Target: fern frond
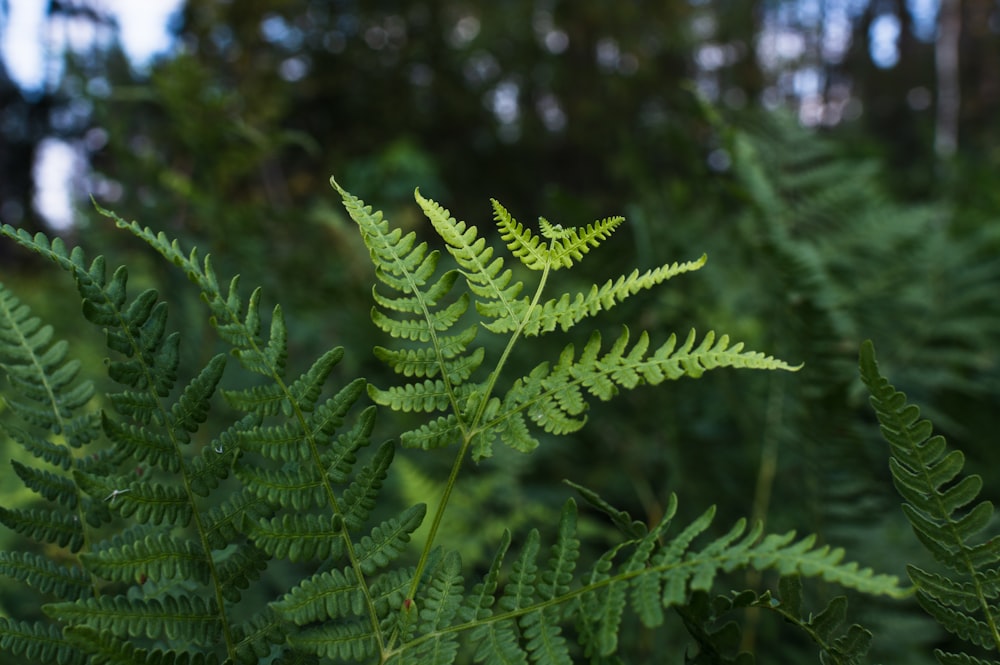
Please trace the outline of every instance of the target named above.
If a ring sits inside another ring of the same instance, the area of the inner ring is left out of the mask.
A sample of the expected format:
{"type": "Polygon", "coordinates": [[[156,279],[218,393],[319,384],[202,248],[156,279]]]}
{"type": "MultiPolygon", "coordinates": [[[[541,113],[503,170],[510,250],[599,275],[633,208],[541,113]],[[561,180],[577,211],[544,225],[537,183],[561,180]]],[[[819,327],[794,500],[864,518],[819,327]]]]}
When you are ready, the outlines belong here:
{"type": "Polygon", "coordinates": [[[237,662],[241,665],[254,665],[271,656],[274,645],[286,644],[284,623],[270,607],[266,607],[246,621],[233,627],[233,632],[236,643],[235,653],[237,662]]]}
{"type": "Polygon", "coordinates": [[[420,600],[419,618],[420,622],[418,632],[425,634],[435,634],[430,639],[421,643],[413,652],[413,657],[420,662],[439,665],[447,665],[454,663],[459,647],[457,634],[450,632],[438,633],[443,629],[449,627],[461,604],[464,590],[461,572],[461,561],[457,552],[448,552],[430,574],[430,579],[420,600]]]}
{"type": "Polygon", "coordinates": [[[274,470],[254,464],[245,464],[238,469],[237,475],[247,489],[270,504],[299,511],[322,505],[328,502],[319,469],[309,465],[286,464],[283,468],[274,470]]]}
{"type": "Polygon", "coordinates": [[[11,509],[0,507],[0,522],[16,532],[42,543],[53,543],[63,547],[67,547],[74,552],[79,551],[85,541],[82,527],[76,515],[48,509],[11,509]]]}
{"type": "Polygon", "coordinates": [[[117,639],[108,631],[98,631],[86,626],[73,626],[66,629],[66,636],[69,642],[87,652],[89,658],[88,663],[94,665],[219,665],[220,661],[216,655],[199,652],[182,651],[173,649],[168,650],[156,649],[152,650],[142,649],[130,643],[117,639]]]}
{"type": "Polygon", "coordinates": [[[251,582],[260,578],[262,572],[266,569],[269,558],[263,551],[248,543],[243,543],[232,548],[232,551],[224,552],[224,557],[215,564],[216,571],[225,599],[231,603],[238,603],[241,597],[241,591],[248,588],[251,582]]]}
{"type": "Polygon", "coordinates": [[[444,447],[458,442],[462,434],[462,429],[457,416],[453,414],[448,414],[423,423],[417,428],[403,433],[400,437],[400,444],[407,448],[414,448],[427,450],[444,447]]]}
{"type": "Polygon", "coordinates": [[[198,286],[213,315],[212,322],[222,339],[233,347],[233,353],[246,370],[272,378],[283,376],[287,357],[287,330],[280,305],[272,311],[269,336],[265,339],[261,334],[262,326],[260,304],[261,288],[252,292],[245,310],[239,292],[239,277],[234,277],[224,292],[208,256],[201,262],[195,248],[188,255],[181,251],[179,243],[171,240],[162,232],[155,232],[134,222],[128,222],[109,210],[96,206],[99,213],[113,221],[117,227],[126,230],[145,242],[173,264],[182,268],[190,280],[198,286]]]}
{"type": "Polygon", "coordinates": [[[516,328],[528,306],[528,298],[519,297],[524,286],[521,282],[511,283],[513,272],[504,268],[503,258],[493,256],[493,248],[487,245],[485,240],[477,237],[478,233],[476,228],[454,219],[448,211],[435,202],[423,197],[416,190],[415,198],[438,234],[446,242],[449,253],[455,258],[470,289],[477,298],[475,303],[478,314],[493,320],[484,325],[495,332],[506,332],[516,328]]]}
{"type": "Polygon", "coordinates": [[[291,415],[293,402],[302,411],[311,412],[319,397],[326,380],[333,369],[344,356],[344,347],[335,347],[319,357],[312,366],[290,385],[286,389],[279,384],[269,384],[265,386],[258,386],[238,391],[222,390],[223,394],[227,402],[236,409],[265,416],[271,416],[279,414],[291,415]]]}
{"type": "Polygon", "coordinates": [[[535,425],[550,433],[563,434],[579,430],[586,422],[584,411],[586,406],[580,388],[585,388],[589,393],[602,400],[608,400],[617,394],[619,386],[630,389],[642,384],[656,385],[666,380],[688,376],[696,379],[708,370],[724,367],[795,370],[793,366],[758,352],[743,351],[742,342],[730,347],[728,335],[716,339],[714,332],[708,332],[696,348],[697,339],[694,330],[678,348],[676,336],[672,335],[667,342],[649,355],[649,337],[644,330],[634,345],[629,349],[629,332],[626,328],[605,353],[601,355],[601,335],[595,331],[577,359],[572,343],[565,347],[556,365],[550,369],[548,363],[540,364],[527,376],[517,380],[504,397],[504,406],[497,418],[502,419],[515,412],[524,412],[535,425]]]}
{"type": "Polygon", "coordinates": [[[401,555],[413,532],[419,528],[426,513],[426,504],[417,504],[403,511],[398,517],[390,518],[373,528],[370,535],[364,536],[357,544],[355,549],[357,564],[365,574],[370,575],[379,568],[383,568],[401,555]]]}
{"type": "Polygon", "coordinates": [[[599,246],[602,241],[607,239],[616,228],[624,221],[624,217],[614,216],[599,220],[584,227],[572,227],[564,228],[559,225],[552,225],[543,218],[539,218],[540,229],[543,235],[550,239],[549,260],[553,270],[571,267],[593,248],[599,246]]]}
{"type": "Polygon", "coordinates": [[[995,572],[1000,559],[1000,541],[983,533],[993,518],[993,505],[985,499],[976,503],[983,482],[978,475],[963,475],[964,456],[960,450],[949,451],[944,437],[933,434],[932,422],[920,418],[920,410],[880,374],[872,342],[866,341],[860,349],[860,376],[871,394],[870,400],[880,424],[882,435],[891,447],[890,467],[895,487],[904,500],[903,511],[920,541],[933,557],[950,571],[942,575],[926,571],[910,564],[907,570],[918,591],[917,596],[922,608],[947,630],[970,642],[991,649],[1000,649],[1000,613],[995,602],[1000,594],[995,572]]]}
{"type": "Polygon", "coordinates": [[[56,434],[63,434],[69,446],[78,447],[96,438],[98,427],[93,414],[82,414],[78,411],[89,402],[94,393],[93,383],[78,380],[80,361],[67,358],[68,343],[60,340],[53,341],[53,329],[32,315],[30,310],[0,283],[0,370],[6,375],[17,394],[30,402],[5,397],[4,402],[26,422],[56,434]]]}
{"type": "Polygon", "coordinates": [[[295,561],[336,559],[343,554],[343,523],[339,516],[334,516],[303,514],[305,515],[285,515],[279,518],[262,519],[250,525],[248,535],[259,548],[273,557],[295,561]]]}
{"type": "Polygon", "coordinates": [[[355,479],[344,492],[340,502],[343,520],[346,527],[349,531],[357,530],[366,522],[370,511],[374,508],[379,491],[386,476],[395,452],[395,448],[391,442],[386,442],[381,445],[372,458],[362,468],[355,479]]]}
{"type": "Polygon", "coordinates": [[[6,434],[32,455],[54,466],[67,470],[71,468],[74,459],[71,450],[65,445],[54,443],[43,437],[5,423],[0,423],[0,430],[6,434]]]}
{"type": "Polygon", "coordinates": [[[643,290],[649,289],[679,275],[700,269],[707,262],[707,255],[703,255],[697,260],[667,264],[640,274],[637,269],[627,276],[621,276],[616,281],[609,280],[600,286],[595,284],[586,292],[580,292],[573,296],[565,293],[557,299],[552,299],[531,310],[524,327],[524,334],[528,336],[539,335],[553,330],[558,326],[565,332],[585,318],[610,309],[643,290]]]}
{"type": "Polygon", "coordinates": [[[318,627],[304,629],[289,637],[289,642],[293,647],[313,653],[323,658],[362,663],[369,662],[377,650],[377,637],[366,621],[351,621],[341,623],[329,624],[318,627]]]}
{"type": "Polygon", "coordinates": [[[548,265],[549,259],[548,253],[543,240],[513,218],[507,209],[494,199],[490,199],[494,210],[494,217],[502,238],[513,255],[521,261],[524,266],[532,270],[541,271],[548,265]]]}
{"type": "Polygon", "coordinates": [[[70,478],[41,469],[27,466],[15,460],[11,460],[11,466],[24,485],[47,500],[57,503],[70,510],[74,510],[78,503],[79,498],[76,492],[76,487],[70,478]]]}
{"type": "Polygon", "coordinates": [[[261,499],[248,490],[244,490],[233,494],[219,505],[209,510],[202,518],[206,535],[206,540],[212,549],[222,549],[235,540],[243,531],[242,527],[246,524],[252,524],[273,517],[275,511],[269,503],[261,499]]]}
{"type": "Polygon", "coordinates": [[[75,566],[60,565],[42,556],[30,552],[2,551],[0,555],[0,574],[38,589],[41,593],[52,594],[64,599],[73,600],[89,597],[93,594],[91,580],[83,570],[75,566]]]}
{"type": "Polygon", "coordinates": [[[136,425],[126,422],[120,422],[102,411],[102,427],[106,435],[120,451],[132,457],[137,461],[146,463],[173,473],[180,470],[181,460],[168,433],[149,427],[136,425]]]}
{"type": "Polygon", "coordinates": [[[109,547],[81,554],[81,560],[87,569],[97,576],[110,581],[132,582],[145,577],[152,580],[179,579],[192,580],[207,585],[210,575],[209,564],[205,556],[192,541],[179,539],[161,532],[148,535],[117,547],[109,547]]]}
{"type": "Polygon", "coordinates": [[[205,422],[209,408],[209,402],[222,376],[225,366],[225,355],[219,354],[211,359],[201,371],[184,389],[182,393],[171,409],[172,425],[181,443],[190,443],[188,434],[197,432],[201,424],[205,422]]]}
{"type": "Polygon", "coordinates": [[[298,584],[280,599],[270,604],[271,609],[286,620],[299,625],[305,625],[317,622],[326,622],[346,617],[362,615],[366,609],[364,593],[359,583],[353,568],[347,568],[343,570],[337,569],[319,573],[307,578],[298,584]]]}
{"type": "Polygon", "coordinates": [[[71,603],[50,603],[41,608],[50,616],[73,625],[84,625],[98,631],[108,630],[119,636],[157,638],[180,640],[199,645],[209,645],[218,639],[220,628],[220,615],[213,602],[196,595],[175,597],[171,596],[141,600],[131,599],[121,596],[104,596],[71,603]]]}
{"type": "Polygon", "coordinates": [[[166,485],[155,481],[137,480],[134,475],[129,477],[113,476],[101,476],[76,470],[74,477],[77,486],[92,497],[123,517],[133,517],[137,523],[188,525],[192,519],[193,509],[188,496],[183,488],[166,485]]]}
{"type": "Polygon", "coordinates": [[[0,616],[0,649],[18,658],[23,657],[32,661],[51,663],[59,665],[83,665],[88,662],[88,656],[70,643],[63,635],[58,626],[16,621],[0,616]]]}
{"type": "Polygon", "coordinates": [[[325,466],[327,475],[331,483],[338,484],[346,482],[357,460],[356,453],[363,447],[370,445],[371,441],[370,437],[375,424],[376,406],[368,406],[358,417],[353,428],[349,431],[338,436],[331,446],[330,450],[324,452],[322,460],[325,466]]]}

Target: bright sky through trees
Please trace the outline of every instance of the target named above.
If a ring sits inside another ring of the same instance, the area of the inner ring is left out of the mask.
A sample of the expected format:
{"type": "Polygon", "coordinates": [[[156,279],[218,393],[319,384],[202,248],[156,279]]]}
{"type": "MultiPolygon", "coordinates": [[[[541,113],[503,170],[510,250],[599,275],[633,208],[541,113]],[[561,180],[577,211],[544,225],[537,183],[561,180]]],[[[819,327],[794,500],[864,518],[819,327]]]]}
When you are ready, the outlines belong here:
{"type": "MultiPolygon", "coordinates": [[[[171,48],[173,39],[168,29],[170,16],[181,7],[183,0],[105,0],[105,9],[118,22],[119,30],[102,29],[90,20],[57,18],[46,20],[46,3],[41,0],[8,0],[6,15],[0,11],[0,54],[11,78],[28,94],[57,84],[62,72],[63,54],[67,49],[84,50],[96,44],[103,45],[117,38],[134,67],[141,69],[153,59],[171,48]]],[[[77,148],[63,140],[49,137],[40,144],[33,169],[38,187],[34,204],[39,213],[55,228],[64,228],[72,224],[74,214],[71,193],[73,179],[79,176],[83,162],[77,148]]]]}

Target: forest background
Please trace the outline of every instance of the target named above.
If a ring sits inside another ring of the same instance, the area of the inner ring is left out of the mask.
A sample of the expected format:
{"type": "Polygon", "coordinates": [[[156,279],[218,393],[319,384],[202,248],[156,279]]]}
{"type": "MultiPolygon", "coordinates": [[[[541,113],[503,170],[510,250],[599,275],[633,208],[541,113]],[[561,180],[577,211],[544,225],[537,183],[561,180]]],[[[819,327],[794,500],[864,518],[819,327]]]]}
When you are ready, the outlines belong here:
{"type": "MultiPolygon", "coordinates": [[[[69,240],[132,265],[134,282],[155,283],[175,304],[172,316],[190,338],[207,333],[181,278],[128,238],[111,233],[88,199],[212,254],[222,274],[237,273],[286,307],[295,357],[311,358],[334,343],[347,347],[346,371],[377,382],[387,372],[367,353],[376,338],[368,317],[372,277],[364,249],[327,183],[330,175],[404,225],[423,230],[411,196],[416,186],[468,222],[488,228],[492,196],[525,222],[539,215],[570,226],[621,213],[628,224],[576,279],[600,282],[623,271],[709,255],[706,269],[657,293],[631,299],[621,317],[653,330],[720,329],[806,369],[794,375],[718,372],[699,380],[643,390],[591,411],[588,428],[570,440],[553,441],[527,460],[511,454],[479,468],[462,492],[467,511],[447,527],[467,562],[482,560],[500,529],[554,522],[564,494],[555,481],[569,477],[653,523],[674,491],[691,515],[714,503],[725,520],[752,514],[771,530],[816,531],[877,571],[903,574],[903,562],[922,560],[894,499],[882,444],[856,374],[860,341],[874,339],[884,369],[986,477],[986,498],[1000,499],[996,417],[1000,406],[1000,95],[1000,3],[988,0],[781,0],[417,2],[318,0],[188,0],[174,18],[175,48],[138,71],[121,51],[114,16],[97,0],[48,1],[46,34],[53,40],[86,24],[94,39],[67,51],[39,90],[21,90],[0,64],[0,221],[33,230],[51,230],[34,203],[39,184],[33,165],[46,142],[61,141],[78,157],[72,225],[58,230],[69,240]]],[[[16,248],[0,244],[0,279],[68,337],[95,374],[102,370],[101,340],[80,325],[69,283],[16,248]]],[[[922,664],[949,638],[913,604],[868,602],[851,616],[875,631],[874,661],[922,664]]],[[[417,501],[443,476],[432,462],[403,459],[394,492],[417,501]]],[[[773,639],[780,626],[752,625],[747,640],[779,662],[802,662],[802,645],[773,639]]],[[[0,588],[0,612],[25,614],[17,596],[0,588]]],[[[0,490],[4,506],[28,498],[4,478],[0,490]]],[[[379,424],[386,439],[412,424],[396,419],[379,424]]]]}

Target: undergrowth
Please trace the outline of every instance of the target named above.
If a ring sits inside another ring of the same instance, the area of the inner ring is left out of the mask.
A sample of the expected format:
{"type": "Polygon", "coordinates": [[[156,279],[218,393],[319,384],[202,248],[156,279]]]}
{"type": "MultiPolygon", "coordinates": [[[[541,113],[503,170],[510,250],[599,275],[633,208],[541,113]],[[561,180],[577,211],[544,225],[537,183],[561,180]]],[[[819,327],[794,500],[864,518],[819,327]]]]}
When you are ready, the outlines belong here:
{"type": "MultiPolygon", "coordinates": [[[[373,385],[340,369],[344,355],[371,351],[332,346],[297,373],[289,371],[289,332],[280,304],[266,310],[260,288],[245,296],[238,279],[220,280],[210,260],[147,228],[100,211],[184,272],[204,301],[220,350],[187,375],[183,331],[171,331],[166,303],[155,289],[128,290],[128,269],[46,237],[3,226],[0,235],[62,267],[76,282],[85,319],[105,334],[111,390],[98,390],[54,329],[37,318],[13,292],[0,284],[0,365],[12,388],[0,420],[4,433],[30,455],[31,463],[13,462],[13,470],[38,501],[0,509],[0,522],[37,545],[0,552],[0,573],[35,595],[43,616],[0,618],[0,649],[21,661],[68,664],[214,663],[618,663],[630,647],[619,639],[626,621],[655,632],[673,614],[690,635],[667,658],[695,663],[749,663],[732,617],[748,607],[775,614],[812,642],[823,663],[859,663],[873,636],[848,620],[844,595],[812,611],[802,600],[803,578],[816,578],[861,594],[902,598],[912,593],[894,577],[863,568],[813,534],[767,533],[759,523],[716,524],[711,506],[690,522],[677,519],[679,499],[672,496],[660,519],[648,525],[602,498],[598,489],[568,483],[557,523],[500,535],[483,569],[468,566],[438,535],[452,510],[457,480],[504,448],[525,455],[585,427],[589,405],[640,385],[691,379],[722,368],[791,372],[799,368],[714,333],[671,335],[654,343],[651,331],[624,327],[610,341],[592,331],[551,358],[531,360],[529,372],[512,376],[512,357],[531,357],[536,338],[572,329],[635,295],[705,266],[706,256],[598,282],[578,292],[549,293],[552,274],[577,267],[624,222],[618,216],[571,228],[540,219],[532,229],[492,202],[499,243],[417,192],[415,197],[441,247],[404,232],[334,182],[374,266],[372,322],[392,342],[373,351],[398,377],[391,385],[373,385]],[[438,495],[404,503],[386,489],[398,450],[451,460],[438,495]],[[593,557],[582,544],[577,499],[617,530],[615,542],[593,557]],[[739,569],[774,573],[774,587],[730,592],[726,575],[739,569]],[[391,424],[419,413],[422,422],[389,441],[372,444],[376,415],[391,424]]],[[[992,627],[995,548],[966,543],[985,523],[986,507],[954,516],[979,490],[974,480],[941,489],[962,470],[953,453],[941,460],[941,445],[924,446],[925,434],[865,361],[862,366],[881,418],[896,418],[893,472],[921,540],[961,578],[909,571],[919,599],[944,626],[979,644],[991,636],[971,614],[977,601],[992,627]],[[911,448],[939,453],[908,457],[911,448]]],[[[942,655],[942,662],[973,662],[942,655]]]]}

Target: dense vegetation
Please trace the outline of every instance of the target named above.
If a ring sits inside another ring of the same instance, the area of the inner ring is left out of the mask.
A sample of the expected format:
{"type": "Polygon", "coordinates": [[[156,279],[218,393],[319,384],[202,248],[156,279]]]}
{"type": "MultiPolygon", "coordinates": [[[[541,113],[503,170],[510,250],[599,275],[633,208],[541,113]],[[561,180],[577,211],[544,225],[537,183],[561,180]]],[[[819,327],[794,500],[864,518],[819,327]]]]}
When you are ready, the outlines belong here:
{"type": "MultiPolygon", "coordinates": [[[[489,198],[501,200],[513,219],[536,214],[565,227],[621,212],[628,220],[577,268],[552,272],[550,289],[576,294],[615,276],[708,256],[704,269],[618,302],[613,315],[590,320],[605,341],[619,338],[622,323],[662,341],[673,331],[712,328],[804,368],[795,373],[726,371],[635,390],[588,406],[586,426],[566,437],[537,432],[538,448],[528,457],[501,445],[451,490],[451,514],[438,526],[437,543],[460,554],[468,588],[488,572],[503,528],[514,534],[510,558],[533,527],[554,539],[569,490],[557,484],[563,477],[599,492],[603,502],[652,530],[672,511],[674,525],[693,524],[708,506],[716,505],[715,525],[762,521],[768,533],[812,533],[881,573],[904,576],[908,565],[929,568],[928,554],[909,533],[856,368],[861,341],[873,339],[885,370],[982,473],[984,499],[1000,497],[994,439],[1000,380],[1000,241],[994,143],[997,77],[991,2],[942,3],[961,7],[957,142],[951,152],[934,140],[941,127],[933,60],[941,45],[901,3],[857,3],[848,25],[852,40],[841,58],[825,56],[823,33],[844,3],[822,2],[828,23],[811,19],[802,2],[597,3],[357,3],[188,1],[177,27],[183,48],[139,74],[115,50],[78,54],[42,94],[22,95],[2,78],[0,220],[32,232],[46,227],[32,209],[26,156],[46,136],[76,141],[91,168],[67,242],[129,267],[130,294],[153,288],[170,304],[170,329],[182,332],[177,386],[199,375],[222,348],[195,289],[145,244],[130,243],[85,197],[212,255],[215,271],[261,287],[259,302],[280,303],[287,328],[288,376],[297,376],[336,345],[346,348],[335,375],[387,387],[400,378],[368,350],[393,347],[392,337],[370,324],[372,272],[366,243],[327,186],[328,175],[382,207],[393,224],[437,248],[433,227],[412,200],[415,187],[476,227],[486,243],[503,246],[489,198]],[[873,62],[871,25],[891,13],[902,28],[898,62],[890,68],[873,62]],[[778,27],[802,37],[806,48],[793,60],[767,61],[762,46],[778,27]],[[818,116],[788,82],[808,69],[825,81],[818,116]]],[[[37,255],[4,241],[0,246],[0,282],[65,340],[100,397],[119,390],[105,376],[105,341],[96,328],[80,325],[75,295],[37,255]]],[[[960,652],[964,647],[912,601],[852,601],[850,619],[873,631],[872,662],[932,663],[934,647],[960,652]]],[[[431,516],[450,476],[452,458],[399,449],[382,494],[403,507],[426,502],[431,516]]],[[[764,662],[807,662],[817,651],[808,637],[752,610],[738,610],[742,646],[764,662]]],[[[641,663],[686,642],[685,622],[669,621],[654,635],[638,624],[622,623],[619,638],[641,663]]],[[[577,328],[532,339],[533,353],[511,353],[505,364],[510,382],[573,344],[579,355],[590,337],[577,328]]],[[[580,508],[581,560],[598,558],[614,540],[601,518],[580,508]]],[[[372,422],[372,441],[394,440],[427,424],[422,414],[395,411],[372,422]]],[[[13,585],[0,585],[3,613],[28,620],[38,617],[40,602],[13,585]]],[[[723,578],[730,589],[780,589],[779,581],[751,569],[723,578]]],[[[301,569],[268,567],[274,586],[257,590],[269,600],[299,581],[301,569]]],[[[32,505],[35,496],[12,474],[2,484],[3,506],[32,505]]],[[[817,613],[840,592],[805,580],[803,608],[817,613]]],[[[100,19],[82,3],[52,3],[51,18],[100,19]]],[[[9,531],[0,540],[9,552],[35,547],[9,531]]],[[[4,451],[24,466],[34,460],[5,438],[4,451]]],[[[223,431],[214,407],[200,432],[223,431]]],[[[418,529],[412,545],[419,552],[428,536],[418,529]]]]}

